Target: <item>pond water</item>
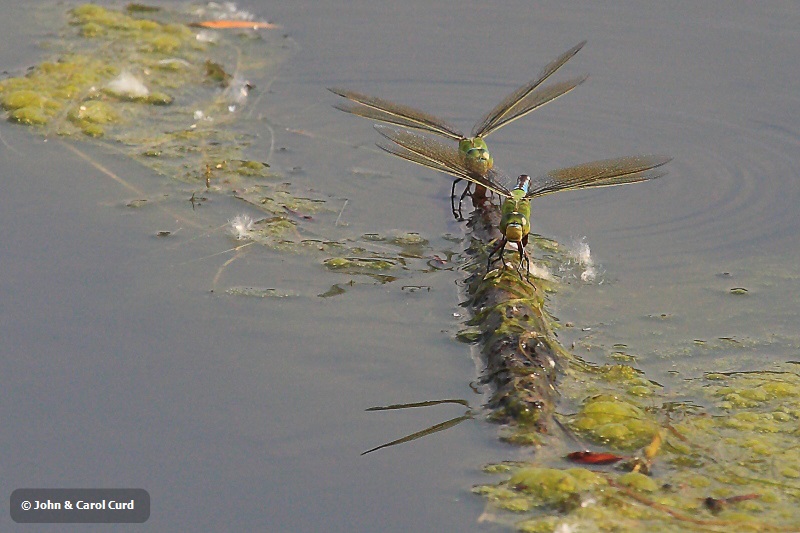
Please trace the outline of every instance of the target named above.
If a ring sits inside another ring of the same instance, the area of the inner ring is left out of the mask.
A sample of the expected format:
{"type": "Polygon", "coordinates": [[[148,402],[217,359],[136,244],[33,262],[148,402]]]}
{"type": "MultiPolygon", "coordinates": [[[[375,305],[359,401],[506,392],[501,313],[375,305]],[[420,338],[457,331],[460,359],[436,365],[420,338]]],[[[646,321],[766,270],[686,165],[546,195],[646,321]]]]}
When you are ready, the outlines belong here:
{"type": "MultiPolygon", "coordinates": [[[[391,284],[329,271],[318,256],[282,253],[253,245],[239,251],[223,226],[237,214],[259,214],[230,195],[210,193],[199,207],[188,201],[194,190],[98,146],[73,145],[0,121],[2,172],[0,302],[3,476],[6,495],[20,487],[142,487],[152,495],[152,514],[147,524],[114,530],[191,531],[469,531],[495,528],[479,521],[485,501],[469,492],[473,484],[486,482],[481,465],[530,454],[497,441],[497,427],[479,419],[407,444],[361,457],[362,451],[464,413],[457,405],[393,412],[364,412],[371,406],[459,397],[478,407],[484,399],[469,386],[481,370],[469,347],[453,339],[463,324],[461,270],[407,271],[391,284]],[[226,293],[231,287],[268,287],[287,297],[250,298],[226,293]],[[319,298],[335,283],[346,290],[336,297],[319,298]],[[139,210],[127,206],[144,195],[150,202],[139,210]]],[[[494,134],[490,142],[497,165],[512,173],[538,173],[591,160],[640,153],[670,154],[669,175],[652,183],[542,198],[534,203],[534,231],[564,243],[587,242],[600,274],[591,284],[571,278],[551,300],[550,311],[573,326],[559,333],[581,356],[599,363],[625,359],[669,389],[708,370],[760,369],[798,357],[800,266],[800,71],[795,67],[800,18],[794,2],[616,3],[577,2],[387,2],[295,0],[272,5],[244,1],[239,7],[281,24],[297,49],[273,78],[255,81],[254,132],[264,144],[249,148],[296,188],[326,197],[339,223],[313,229],[325,238],[357,239],[366,234],[419,233],[430,242],[428,256],[459,252],[466,229],[449,215],[449,179],[379,153],[370,122],[332,109],[339,99],[324,88],[344,87],[423,108],[467,130],[489,108],[567,48],[586,38],[589,44],[564,67],[562,77],[591,74],[576,91],[494,134]]],[[[41,43],[54,34],[28,1],[5,1],[0,68],[16,74],[42,60],[41,43]]],[[[2,530],[24,530],[5,513],[2,530]]]]}

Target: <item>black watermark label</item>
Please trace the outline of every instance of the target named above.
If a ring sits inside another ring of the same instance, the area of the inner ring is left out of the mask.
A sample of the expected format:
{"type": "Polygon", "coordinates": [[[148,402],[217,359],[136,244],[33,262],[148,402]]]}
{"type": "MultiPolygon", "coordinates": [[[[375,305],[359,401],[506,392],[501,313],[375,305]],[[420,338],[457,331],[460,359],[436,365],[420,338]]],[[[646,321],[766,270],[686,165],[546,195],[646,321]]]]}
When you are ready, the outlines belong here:
{"type": "Polygon", "coordinates": [[[17,489],[10,496],[10,515],[15,522],[22,523],[142,523],[148,520],[150,513],[150,497],[147,491],[140,489],[17,489]]]}

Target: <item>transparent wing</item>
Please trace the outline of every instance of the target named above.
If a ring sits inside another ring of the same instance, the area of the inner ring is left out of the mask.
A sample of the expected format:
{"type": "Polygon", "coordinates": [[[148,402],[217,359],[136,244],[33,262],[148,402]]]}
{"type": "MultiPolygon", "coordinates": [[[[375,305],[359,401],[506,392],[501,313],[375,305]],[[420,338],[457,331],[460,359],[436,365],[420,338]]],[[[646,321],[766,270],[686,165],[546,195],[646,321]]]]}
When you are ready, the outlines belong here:
{"type": "Polygon", "coordinates": [[[545,175],[533,179],[526,197],[532,198],[564,190],[570,190],[597,187],[604,187],[650,180],[663,176],[667,172],[657,169],[670,161],[671,157],[660,155],[648,155],[646,156],[631,156],[597,161],[563,169],[552,171],[545,175]]]}
{"type": "Polygon", "coordinates": [[[438,171],[446,173],[460,179],[464,179],[464,177],[459,171],[449,168],[434,161],[426,158],[401,146],[383,141],[376,144],[379,148],[388,153],[412,162],[432,169],[438,171]]]}
{"type": "Polygon", "coordinates": [[[475,126],[472,133],[473,137],[479,136],[484,137],[493,131],[514,120],[521,117],[548,102],[569,91],[581,83],[586,78],[578,78],[559,84],[543,88],[540,95],[531,96],[542,83],[562,66],[585,45],[587,41],[582,41],[546,66],[540,73],[538,77],[515,91],[502,100],[499,104],[485,115],[475,126]],[[573,83],[573,87],[568,87],[568,83],[573,83]],[[539,104],[531,105],[541,99],[539,104]]]}
{"type": "Polygon", "coordinates": [[[392,141],[393,145],[385,143],[378,144],[379,148],[392,154],[407,160],[475,183],[503,196],[510,196],[509,187],[504,183],[510,183],[510,179],[506,176],[493,169],[482,175],[468,168],[463,155],[455,148],[434,140],[403,130],[378,125],[374,128],[386,138],[392,141]]]}
{"type": "Polygon", "coordinates": [[[357,103],[359,105],[333,106],[343,111],[367,118],[401,126],[430,132],[459,141],[465,137],[463,133],[443,120],[437,117],[411,107],[395,103],[382,99],[343,89],[329,88],[331,92],[357,103]]]}
{"type": "Polygon", "coordinates": [[[534,110],[544,105],[569,92],[587,79],[588,75],[580,76],[560,83],[552,84],[530,93],[514,104],[504,116],[493,123],[477,135],[485,137],[494,131],[528,114],[534,110]]]}

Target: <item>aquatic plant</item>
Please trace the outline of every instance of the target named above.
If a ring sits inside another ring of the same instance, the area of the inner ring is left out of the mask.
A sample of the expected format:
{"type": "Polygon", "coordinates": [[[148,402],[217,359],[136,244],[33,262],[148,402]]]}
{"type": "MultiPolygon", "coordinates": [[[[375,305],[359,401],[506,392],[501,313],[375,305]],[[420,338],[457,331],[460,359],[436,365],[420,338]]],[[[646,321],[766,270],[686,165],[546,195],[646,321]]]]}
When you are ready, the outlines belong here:
{"type": "MultiPolygon", "coordinates": [[[[251,100],[263,97],[278,66],[291,55],[295,44],[273,24],[261,23],[229,3],[211,4],[180,12],[138,4],[121,10],[86,3],[67,10],[65,29],[47,47],[48,59],[22,73],[0,80],[0,103],[10,121],[32,127],[37,133],[66,140],[70,149],[129,190],[136,190],[125,178],[107,170],[79,147],[87,142],[135,160],[165,177],[194,188],[190,199],[192,207],[208,200],[208,194],[231,195],[249,205],[251,220],[222,215],[230,221],[229,230],[234,237],[282,253],[312,254],[325,272],[340,277],[380,284],[414,272],[430,270],[424,255],[431,251],[426,240],[413,243],[388,238],[379,244],[367,239],[326,238],[317,231],[319,225],[335,227],[343,200],[296,188],[268,163],[272,149],[252,132],[263,128],[264,123],[255,124],[248,111],[251,100]],[[332,268],[341,257],[350,258],[347,268],[332,268]],[[251,153],[264,154],[264,160],[252,159],[251,153]]],[[[129,205],[144,205],[147,199],[139,198],[129,205]]],[[[237,295],[248,295],[248,291],[233,291],[237,295]]]]}

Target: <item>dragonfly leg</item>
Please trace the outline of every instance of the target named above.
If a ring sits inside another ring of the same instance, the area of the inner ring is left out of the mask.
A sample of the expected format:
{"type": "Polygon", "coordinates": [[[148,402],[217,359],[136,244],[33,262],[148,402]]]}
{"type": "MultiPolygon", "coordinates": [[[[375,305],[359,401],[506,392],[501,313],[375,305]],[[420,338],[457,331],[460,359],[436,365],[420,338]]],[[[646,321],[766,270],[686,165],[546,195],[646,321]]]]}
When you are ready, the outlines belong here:
{"type": "Polygon", "coordinates": [[[458,221],[464,220],[462,212],[462,205],[464,198],[468,196],[472,196],[470,189],[470,185],[468,182],[467,186],[459,198],[458,204],[457,208],[455,203],[456,193],[456,188],[457,184],[463,180],[459,178],[454,181],[451,188],[451,209],[454,216],[458,221]]]}
{"type": "Polygon", "coordinates": [[[525,249],[523,244],[519,242],[519,248],[520,258],[518,268],[518,273],[520,274],[520,278],[522,278],[522,270],[524,267],[526,280],[530,283],[530,257],[525,249]]]}
{"type": "Polygon", "coordinates": [[[504,252],[507,241],[504,237],[498,244],[490,253],[488,257],[487,272],[491,270],[492,261],[492,257],[499,254],[499,258],[504,269],[505,263],[503,257],[504,252]]]}
{"type": "Polygon", "coordinates": [[[469,182],[461,195],[459,199],[458,208],[458,216],[459,220],[463,220],[462,211],[462,205],[464,198],[468,196],[472,196],[470,189],[471,184],[469,182]]]}
{"type": "Polygon", "coordinates": [[[461,209],[461,201],[459,200],[458,208],[456,208],[455,200],[456,196],[456,186],[461,180],[460,178],[453,181],[451,189],[451,209],[454,217],[458,220],[463,220],[461,209]]]}

